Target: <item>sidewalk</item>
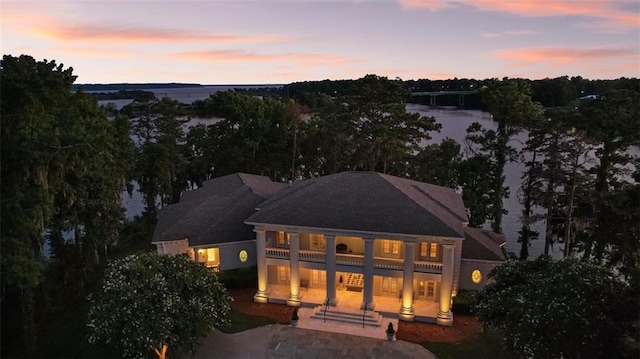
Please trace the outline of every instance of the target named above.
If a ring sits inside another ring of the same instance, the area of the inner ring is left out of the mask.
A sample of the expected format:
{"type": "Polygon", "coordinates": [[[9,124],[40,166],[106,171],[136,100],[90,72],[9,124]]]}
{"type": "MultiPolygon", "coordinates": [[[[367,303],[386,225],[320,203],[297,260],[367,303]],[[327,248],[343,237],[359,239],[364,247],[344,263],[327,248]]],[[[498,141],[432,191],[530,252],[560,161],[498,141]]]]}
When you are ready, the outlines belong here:
{"type": "Polygon", "coordinates": [[[386,340],[299,328],[293,328],[287,325],[274,324],[252,329],[244,332],[233,334],[225,334],[218,331],[208,337],[203,345],[196,353],[194,358],[223,358],[227,359],[244,358],[270,358],[274,359],[295,358],[412,358],[436,359],[434,355],[420,345],[403,341],[390,342],[386,340]]]}

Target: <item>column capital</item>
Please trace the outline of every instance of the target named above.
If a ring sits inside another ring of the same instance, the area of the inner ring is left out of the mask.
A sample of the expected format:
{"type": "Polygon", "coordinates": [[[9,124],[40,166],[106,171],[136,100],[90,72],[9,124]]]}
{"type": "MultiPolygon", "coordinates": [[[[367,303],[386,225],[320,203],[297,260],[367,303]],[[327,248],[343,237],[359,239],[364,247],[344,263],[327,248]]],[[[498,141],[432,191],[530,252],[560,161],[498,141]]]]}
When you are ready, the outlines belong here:
{"type": "Polygon", "coordinates": [[[442,244],[442,247],[445,249],[451,249],[455,248],[455,244],[445,243],[447,244],[442,244]]]}
{"type": "Polygon", "coordinates": [[[417,244],[414,242],[402,242],[406,245],[405,246],[409,247],[413,247],[417,244]]]}
{"type": "Polygon", "coordinates": [[[267,229],[263,228],[254,227],[253,231],[257,233],[261,232],[262,233],[266,232],[266,230],[267,229]]]}
{"type": "Polygon", "coordinates": [[[371,242],[375,241],[375,237],[363,237],[365,236],[361,237],[365,242],[371,242]]]}

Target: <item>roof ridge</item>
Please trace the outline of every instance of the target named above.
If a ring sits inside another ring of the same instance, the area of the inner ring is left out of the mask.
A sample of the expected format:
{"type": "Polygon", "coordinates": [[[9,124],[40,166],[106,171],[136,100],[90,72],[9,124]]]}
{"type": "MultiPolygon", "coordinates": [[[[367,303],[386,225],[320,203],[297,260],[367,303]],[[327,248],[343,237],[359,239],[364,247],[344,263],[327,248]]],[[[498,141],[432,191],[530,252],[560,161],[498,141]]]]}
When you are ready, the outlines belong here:
{"type": "Polygon", "coordinates": [[[313,184],[312,182],[318,183],[317,186],[323,186],[331,181],[339,175],[345,172],[310,178],[295,183],[291,186],[286,187],[272,196],[266,198],[264,202],[260,204],[257,208],[262,209],[281,199],[285,197],[297,198],[306,190],[308,190],[309,186],[313,184]],[[282,196],[277,196],[282,193],[282,196]]]}
{"type": "Polygon", "coordinates": [[[464,229],[461,233],[458,229],[452,227],[447,221],[441,218],[423,205],[396,185],[394,182],[389,180],[389,176],[403,181],[409,182],[408,185],[417,190],[424,195],[429,199],[433,200],[438,206],[444,208],[447,213],[453,214],[455,218],[460,220],[461,224],[464,222],[464,219],[460,219],[460,217],[449,209],[444,206],[440,202],[436,200],[430,195],[416,185],[414,180],[375,172],[377,175],[394,188],[402,193],[402,195],[409,199],[435,218],[447,227],[464,237],[464,229]]]}
{"type": "Polygon", "coordinates": [[[457,212],[452,211],[449,207],[445,206],[442,202],[427,192],[425,191],[416,184],[411,184],[411,186],[430,199],[435,202],[438,206],[446,211],[451,214],[462,222],[464,222],[468,219],[462,218],[456,213],[457,212]]]}

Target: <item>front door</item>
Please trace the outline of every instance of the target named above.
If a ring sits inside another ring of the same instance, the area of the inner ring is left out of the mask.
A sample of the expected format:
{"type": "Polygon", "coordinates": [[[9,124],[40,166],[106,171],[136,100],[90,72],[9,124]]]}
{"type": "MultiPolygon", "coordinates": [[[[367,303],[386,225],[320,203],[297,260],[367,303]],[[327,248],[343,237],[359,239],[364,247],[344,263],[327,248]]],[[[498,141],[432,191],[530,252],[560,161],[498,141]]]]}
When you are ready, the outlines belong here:
{"type": "Polygon", "coordinates": [[[417,297],[420,298],[424,299],[433,300],[435,299],[435,290],[436,282],[434,281],[424,281],[420,280],[419,282],[418,280],[418,290],[417,297]]]}
{"type": "Polygon", "coordinates": [[[312,287],[319,288],[325,288],[326,286],[326,271],[322,270],[317,270],[313,269],[311,272],[312,280],[312,287]]]}
{"type": "Polygon", "coordinates": [[[389,296],[394,296],[394,297],[398,295],[398,278],[394,277],[382,277],[382,295],[389,296]]]}

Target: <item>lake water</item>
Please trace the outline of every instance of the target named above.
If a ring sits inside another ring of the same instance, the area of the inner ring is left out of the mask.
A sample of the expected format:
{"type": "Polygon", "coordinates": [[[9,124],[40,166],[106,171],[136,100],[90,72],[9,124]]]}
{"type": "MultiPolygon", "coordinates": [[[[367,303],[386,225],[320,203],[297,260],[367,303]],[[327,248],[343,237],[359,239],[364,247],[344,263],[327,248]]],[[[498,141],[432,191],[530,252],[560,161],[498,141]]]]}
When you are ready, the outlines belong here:
{"type": "MultiPolygon", "coordinates": [[[[453,110],[432,108],[423,105],[410,104],[406,106],[408,112],[416,112],[426,116],[433,116],[442,126],[441,133],[431,133],[433,138],[429,143],[438,142],[447,137],[455,139],[464,146],[464,140],[468,126],[475,122],[481,123],[485,128],[492,129],[497,128],[497,123],[493,122],[489,113],[473,110],[453,110]]],[[[520,217],[521,209],[517,196],[518,189],[521,183],[521,177],[525,166],[519,163],[508,163],[505,168],[506,184],[510,189],[510,197],[504,201],[508,214],[503,217],[503,231],[506,238],[506,250],[510,252],[519,253],[520,245],[517,241],[518,233],[521,227],[520,217]]],[[[224,91],[241,86],[206,86],[195,88],[163,89],[151,90],[159,97],[167,96],[181,102],[188,103],[207,98],[212,94],[218,91],[224,91]]],[[[142,212],[144,207],[140,193],[136,189],[132,196],[124,194],[124,202],[127,217],[132,218],[142,212]]],[[[530,257],[534,257],[544,252],[544,241],[540,239],[532,242],[529,251],[530,257]]],[[[511,142],[514,147],[520,148],[527,138],[526,132],[522,132],[511,142]]],[[[209,124],[215,123],[218,119],[207,119],[193,118],[186,126],[190,126],[198,123],[209,124]]],[[[119,108],[131,103],[131,100],[115,100],[117,101],[100,101],[100,105],[112,102],[119,108]]],[[[544,222],[538,222],[532,228],[543,235],[545,226],[544,222]]],[[[561,256],[560,248],[556,244],[554,251],[555,256],[561,256]]],[[[246,88],[252,86],[242,86],[246,88]]]]}

